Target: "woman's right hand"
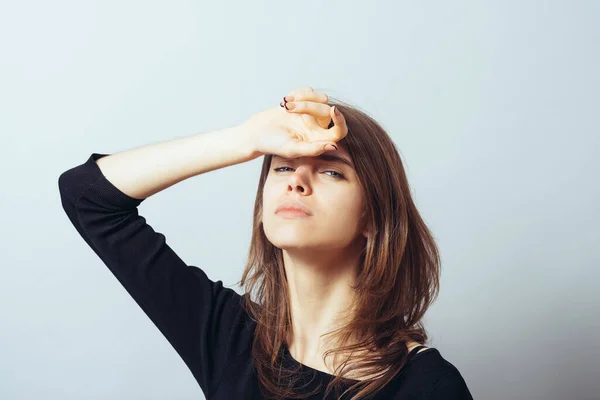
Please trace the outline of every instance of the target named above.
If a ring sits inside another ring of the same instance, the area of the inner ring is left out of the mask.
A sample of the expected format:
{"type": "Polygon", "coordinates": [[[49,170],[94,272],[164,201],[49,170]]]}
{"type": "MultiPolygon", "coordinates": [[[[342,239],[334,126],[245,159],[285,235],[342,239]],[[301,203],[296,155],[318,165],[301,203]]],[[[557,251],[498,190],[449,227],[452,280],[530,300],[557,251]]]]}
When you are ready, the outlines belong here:
{"type": "Polygon", "coordinates": [[[327,104],[328,100],[326,93],[315,92],[312,88],[308,87],[293,91],[287,96],[293,96],[293,101],[287,101],[288,109],[278,106],[258,113],[249,118],[243,125],[255,150],[261,154],[275,154],[287,158],[296,158],[304,156],[317,156],[329,150],[333,150],[337,147],[335,143],[347,135],[348,131],[343,114],[334,112],[335,108],[327,104]],[[335,126],[327,128],[332,119],[335,126]],[[326,147],[331,144],[336,147],[326,147]]]}

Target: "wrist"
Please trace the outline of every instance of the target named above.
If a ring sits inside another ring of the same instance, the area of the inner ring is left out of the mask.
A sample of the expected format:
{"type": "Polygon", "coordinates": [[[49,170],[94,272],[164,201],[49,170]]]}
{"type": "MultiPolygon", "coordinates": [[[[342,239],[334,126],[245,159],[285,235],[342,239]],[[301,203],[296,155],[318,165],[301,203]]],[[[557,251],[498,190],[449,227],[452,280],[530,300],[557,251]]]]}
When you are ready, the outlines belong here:
{"type": "Polygon", "coordinates": [[[233,141],[238,144],[238,147],[243,156],[250,160],[257,158],[264,155],[257,147],[255,136],[250,126],[246,123],[242,123],[231,128],[230,129],[233,141]]]}

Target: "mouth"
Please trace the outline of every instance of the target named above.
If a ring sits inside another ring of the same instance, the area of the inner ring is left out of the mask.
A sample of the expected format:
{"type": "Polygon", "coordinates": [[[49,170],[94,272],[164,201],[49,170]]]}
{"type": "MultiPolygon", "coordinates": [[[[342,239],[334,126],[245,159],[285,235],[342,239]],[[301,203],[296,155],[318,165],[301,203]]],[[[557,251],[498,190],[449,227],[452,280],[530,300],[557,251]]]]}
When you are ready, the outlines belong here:
{"type": "Polygon", "coordinates": [[[312,215],[311,210],[304,204],[301,201],[297,200],[288,199],[279,204],[274,213],[286,217],[296,217],[294,218],[303,217],[308,217],[312,215]]]}
{"type": "Polygon", "coordinates": [[[282,217],[293,218],[304,218],[309,217],[312,215],[305,210],[298,208],[285,207],[278,209],[278,210],[274,213],[282,217]]]}

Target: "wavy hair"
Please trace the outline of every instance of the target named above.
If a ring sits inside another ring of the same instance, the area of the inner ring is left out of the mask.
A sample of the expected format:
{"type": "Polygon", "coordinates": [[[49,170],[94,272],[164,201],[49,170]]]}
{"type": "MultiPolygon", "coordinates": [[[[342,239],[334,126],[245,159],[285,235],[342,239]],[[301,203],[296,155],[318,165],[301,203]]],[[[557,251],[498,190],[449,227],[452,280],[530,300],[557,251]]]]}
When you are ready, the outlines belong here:
{"type": "MultiPolygon", "coordinates": [[[[422,323],[423,315],[438,296],[441,260],[434,238],[415,206],[400,155],[393,141],[379,123],[358,108],[330,97],[327,104],[336,105],[345,117],[349,132],[339,143],[345,146],[354,163],[357,176],[362,188],[366,207],[364,217],[374,233],[365,240],[357,272],[352,318],[340,328],[325,334],[335,336],[337,343],[348,343],[352,337],[355,343],[326,351],[323,361],[332,353],[340,355],[350,354],[340,366],[335,368],[335,378],[327,385],[325,398],[333,388],[338,394],[341,387],[353,383],[342,395],[348,392],[354,393],[352,400],[359,400],[376,394],[399,373],[405,363],[408,354],[407,341],[427,343],[428,335],[422,323]],[[368,378],[356,382],[347,375],[353,371],[362,371],[368,378]]],[[[263,188],[269,172],[272,155],[265,155],[262,166],[255,202],[252,234],[246,266],[239,284],[244,287],[243,306],[256,324],[252,347],[252,359],[257,372],[261,390],[266,398],[305,398],[315,393],[302,394],[294,392],[296,371],[286,370],[282,364],[283,347],[292,331],[289,297],[282,250],[274,246],[266,237],[262,223],[263,188]],[[254,293],[256,301],[250,300],[254,293]]]]}

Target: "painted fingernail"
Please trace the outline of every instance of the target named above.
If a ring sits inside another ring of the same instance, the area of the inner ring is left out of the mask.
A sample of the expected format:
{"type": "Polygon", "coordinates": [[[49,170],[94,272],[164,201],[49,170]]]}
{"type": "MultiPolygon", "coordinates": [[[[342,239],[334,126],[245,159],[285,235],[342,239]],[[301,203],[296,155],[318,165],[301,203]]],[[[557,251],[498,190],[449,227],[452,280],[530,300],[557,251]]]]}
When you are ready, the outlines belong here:
{"type": "Polygon", "coordinates": [[[283,101],[280,103],[280,107],[282,107],[283,109],[284,105],[284,102],[283,101]]]}
{"type": "Polygon", "coordinates": [[[285,108],[289,110],[293,109],[295,108],[295,104],[293,103],[285,103],[285,108]]]}
{"type": "Polygon", "coordinates": [[[285,96],[284,99],[285,101],[290,102],[295,100],[294,96],[288,95],[289,96],[285,96]]]}

